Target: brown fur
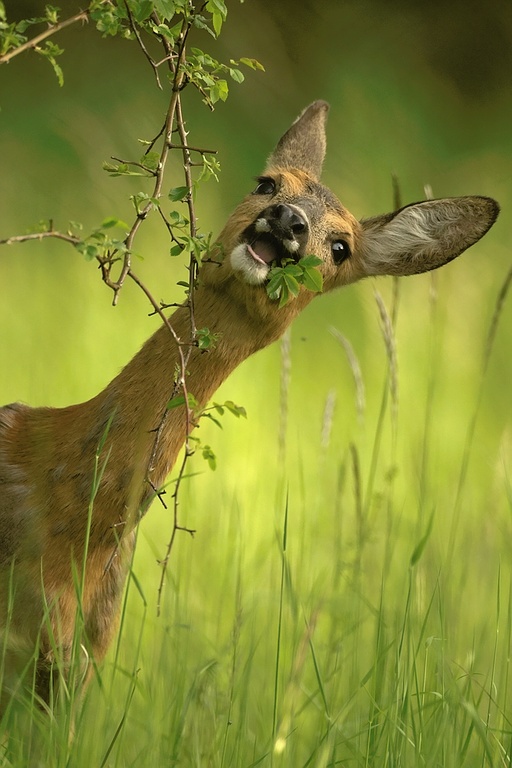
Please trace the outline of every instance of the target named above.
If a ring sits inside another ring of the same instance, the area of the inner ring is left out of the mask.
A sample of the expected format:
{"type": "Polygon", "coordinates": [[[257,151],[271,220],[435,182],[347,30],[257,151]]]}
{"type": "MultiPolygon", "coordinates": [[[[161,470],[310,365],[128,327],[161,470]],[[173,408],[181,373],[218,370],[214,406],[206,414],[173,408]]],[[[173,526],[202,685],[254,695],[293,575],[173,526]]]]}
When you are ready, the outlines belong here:
{"type": "MultiPolygon", "coordinates": [[[[4,627],[8,671],[5,687],[10,688],[40,639],[37,684],[39,696],[48,701],[51,684],[52,633],[67,659],[73,642],[77,604],[72,568],[81,569],[86,548],[87,523],[94,477],[95,455],[102,440],[106,437],[99,461],[107,463],[93,503],[82,606],[85,625],[84,644],[97,661],[102,659],[115,633],[119,604],[134,543],[134,530],[152,495],[151,486],[160,487],[171,468],[186,437],[186,419],[184,407],[168,411],[154,456],[155,429],[163,420],[179,360],[177,347],[165,325],[157,331],[106,389],[88,402],[58,409],[34,408],[16,404],[0,408],[0,626],[4,627]],[[51,619],[51,632],[41,625],[46,606],[51,619]]],[[[304,112],[281,139],[264,172],[277,183],[273,197],[249,194],[233,213],[221,233],[213,257],[223,257],[221,265],[208,263],[202,267],[195,302],[196,327],[208,328],[220,338],[215,349],[204,354],[195,348],[189,361],[187,387],[203,407],[223,381],[245,358],[279,338],[295,317],[316,295],[302,288],[298,297],[282,308],[268,298],[264,285],[251,285],[231,267],[230,256],[244,232],[269,204],[291,204],[308,213],[307,252],[321,257],[325,291],[356,281],[368,274],[406,274],[440,266],[480,238],[492,224],[499,208],[489,198],[466,198],[425,203],[363,223],[358,222],[319,181],[325,149],[324,127],[328,105],[317,101],[304,112]],[[350,246],[351,256],[337,267],[330,252],[333,240],[342,239],[350,246]],[[412,239],[408,227],[413,207],[416,233],[412,239]]],[[[170,320],[179,339],[189,338],[188,310],[179,308],[170,320]]]]}

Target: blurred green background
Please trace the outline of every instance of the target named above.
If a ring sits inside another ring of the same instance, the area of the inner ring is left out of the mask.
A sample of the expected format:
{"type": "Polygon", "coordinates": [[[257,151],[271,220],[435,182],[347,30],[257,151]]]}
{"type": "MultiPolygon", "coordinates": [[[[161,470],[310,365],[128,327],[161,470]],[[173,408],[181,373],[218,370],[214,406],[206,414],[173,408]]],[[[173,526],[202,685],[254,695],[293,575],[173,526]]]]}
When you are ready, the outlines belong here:
{"type": "MultiPolygon", "coordinates": [[[[376,600],[385,578],[400,601],[408,578],[409,558],[434,509],[435,519],[420,583],[420,608],[434,591],[440,571],[445,568],[444,606],[453,618],[454,657],[480,649],[486,670],[493,650],[484,630],[494,613],[498,570],[510,584],[512,532],[510,466],[512,449],[510,332],[512,325],[510,299],[505,302],[483,387],[462,501],[457,496],[466,438],[477,404],[486,338],[496,299],[511,263],[509,219],[512,201],[512,5],[508,2],[408,2],[231,0],[225,27],[218,43],[198,33],[196,43],[221,59],[255,57],[265,65],[266,73],[248,73],[244,85],[232,84],[228,101],[210,114],[194,91],[183,93],[191,144],[217,148],[222,168],[220,185],[210,180],[197,201],[201,230],[218,232],[234,206],[250,188],[278,138],[304,106],[318,97],[331,101],[324,180],[358,218],[392,209],[392,174],[398,178],[404,203],[423,199],[427,184],[435,197],[478,194],[496,197],[503,210],[491,232],[469,252],[437,273],[402,280],[396,330],[400,405],[395,433],[387,412],[378,467],[365,523],[362,602],[376,600]]],[[[291,376],[287,406],[287,445],[282,467],[278,467],[281,407],[279,344],[259,353],[229,377],[217,399],[230,398],[248,408],[248,422],[225,421],[223,432],[202,426],[203,440],[212,444],[219,458],[215,474],[194,459],[197,472],[182,505],[187,524],[198,530],[195,540],[178,539],[172,582],[186,584],[187,619],[216,656],[229,636],[234,606],[234,573],[246,572],[246,597],[257,615],[271,624],[275,602],[274,582],[280,567],[274,529],[282,525],[284,487],[291,488],[290,520],[292,569],[305,594],[323,595],[334,571],[343,572],[362,542],[354,505],[349,444],[357,446],[364,486],[368,481],[388,366],[374,293],[377,289],[391,307],[393,283],[386,279],[364,283],[316,300],[294,324],[291,339],[291,376]],[[348,337],[360,362],[366,397],[364,422],[357,418],[352,373],[331,326],[348,337]],[[333,406],[333,418],[324,416],[327,401],[333,406]]],[[[0,238],[22,233],[50,217],[60,229],[70,220],[83,222],[86,231],[110,215],[131,221],[129,195],[141,189],[141,181],[107,178],[100,165],[111,157],[137,157],[137,138],[151,138],[160,130],[167,97],[156,89],[151,70],[133,43],[101,38],[91,26],[66,30],[57,41],[64,47],[65,86],[60,89],[48,64],[29,52],[0,68],[0,238]]],[[[0,249],[0,402],[23,401],[56,406],[87,399],[103,388],[157,326],[137,288],[127,284],[115,309],[96,269],[63,243],[47,241],[0,249]]],[[[156,220],[145,223],[137,242],[141,275],[156,296],[169,302],[179,297],[176,281],[184,278],[183,265],[169,257],[166,235],[156,220]]],[[[142,526],[138,572],[151,605],[155,601],[159,572],[155,563],[171,525],[162,509],[155,507],[142,526]]],[[[6,2],[7,12],[20,17],[39,13],[38,3],[6,2]]],[[[169,186],[182,184],[178,166],[169,186]]],[[[73,14],[79,6],[67,1],[62,9],[73,14]]],[[[164,635],[173,620],[171,611],[164,621],[164,635]]]]}

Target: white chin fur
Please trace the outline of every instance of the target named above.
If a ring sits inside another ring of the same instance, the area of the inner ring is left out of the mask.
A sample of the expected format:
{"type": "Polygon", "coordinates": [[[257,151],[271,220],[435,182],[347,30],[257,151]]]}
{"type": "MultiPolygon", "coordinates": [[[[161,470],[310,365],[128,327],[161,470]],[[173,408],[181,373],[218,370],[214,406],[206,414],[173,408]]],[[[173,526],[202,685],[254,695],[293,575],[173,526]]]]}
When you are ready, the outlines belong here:
{"type": "Polygon", "coordinates": [[[270,269],[268,265],[256,261],[248,251],[246,246],[243,242],[233,250],[230,257],[231,266],[234,272],[238,273],[246,283],[253,285],[260,285],[265,281],[270,269]]]}

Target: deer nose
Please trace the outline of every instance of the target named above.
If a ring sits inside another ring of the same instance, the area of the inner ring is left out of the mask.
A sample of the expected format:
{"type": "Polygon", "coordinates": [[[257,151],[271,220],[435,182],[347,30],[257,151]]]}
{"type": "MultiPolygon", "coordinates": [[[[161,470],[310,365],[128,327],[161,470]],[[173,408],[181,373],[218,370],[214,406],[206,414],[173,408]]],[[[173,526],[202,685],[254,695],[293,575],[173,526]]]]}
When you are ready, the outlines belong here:
{"type": "Polygon", "coordinates": [[[303,214],[296,208],[286,204],[277,204],[271,207],[270,218],[280,225],[283,231],[295,235],[299,235],[303,233],[307,230],[308,226],[307,220],[303,214]]]}

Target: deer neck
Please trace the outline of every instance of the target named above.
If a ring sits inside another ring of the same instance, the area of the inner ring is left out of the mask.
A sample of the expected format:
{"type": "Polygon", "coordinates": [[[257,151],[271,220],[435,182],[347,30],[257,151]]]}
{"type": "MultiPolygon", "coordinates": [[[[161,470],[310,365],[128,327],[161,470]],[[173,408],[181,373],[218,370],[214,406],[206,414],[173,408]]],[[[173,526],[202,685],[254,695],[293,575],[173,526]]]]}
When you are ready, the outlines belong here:
{"type": "MultiPolygon", "coordinates": [[[[98,443],[107,429],[104,451],[108,451],[108,461],[105,473],[105,487],[122,487],[129,497],[121,502],[135,522],[145,510],[172,467],[193,423],[185,405],[169,408],[177,377],[181,377],[181,359],[178,346],[168,327],[164,323],[119,374],[95,400],[97,414],[95,436],[98,443]]],[[[194,312],[196,328],[206,328],[217,337],[216,346],[205,353],[192,346],[186,367],[186,391],[192,394],[200,407],[204,407],[224,380],[243,360],[281,335],[287,324],[284,315],[278,323],[259,322],[259,317],[251,317],[241,303],[233,302],[225,290],[204,287],[196,292],[194,312]]],[[[191,338],[189,308],[179,308],[170,318],[170,323],[177,337],[183,342],[191,338]]],[[[188,347],[181,347],[185,355],[188,347]]]]}

